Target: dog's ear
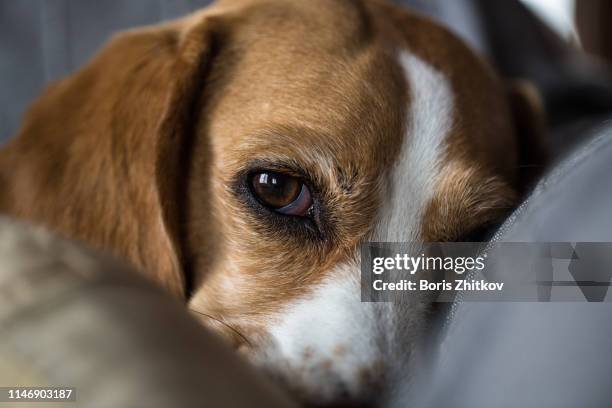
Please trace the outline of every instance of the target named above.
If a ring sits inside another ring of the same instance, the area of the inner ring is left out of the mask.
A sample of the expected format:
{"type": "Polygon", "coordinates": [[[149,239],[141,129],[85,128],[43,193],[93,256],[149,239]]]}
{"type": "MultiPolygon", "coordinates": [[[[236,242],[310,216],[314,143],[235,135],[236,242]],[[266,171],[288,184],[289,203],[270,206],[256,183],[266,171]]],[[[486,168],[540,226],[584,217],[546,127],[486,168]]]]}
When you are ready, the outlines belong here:
{"type": "Polygon", "coordinates": [[[0,197],[0,210],[21,218],[45,225],[69,237],[85,241],[94,247],[126,259],[175,295],[184,296],[186,280],[181,252],[181,212],[187,165],[183,160],[198,122],[197,114],[206,76],[215,48],[215,18],[201,14],[162,26],[127,32],[116,37],[83,69],[51,86],[29,110],[19,135],[0,152],[0,184],[4,187],[0,197]]]}

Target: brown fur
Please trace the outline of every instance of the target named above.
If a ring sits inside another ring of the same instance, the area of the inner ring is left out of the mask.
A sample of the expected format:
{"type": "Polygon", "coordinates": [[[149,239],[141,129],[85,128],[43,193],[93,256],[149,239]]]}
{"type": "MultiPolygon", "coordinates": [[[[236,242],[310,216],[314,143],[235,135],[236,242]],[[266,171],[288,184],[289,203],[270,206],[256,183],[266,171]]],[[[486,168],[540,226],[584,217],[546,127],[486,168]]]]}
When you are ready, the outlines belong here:
{"type": "Polygon", "coordinates": [[[243,346],[248,341],[225,324],[229,323],[256,343],[284,303],[305,293],[371,233],[383,199],[390,165],[397,159],[410,94],[396,57],[399,50],[408,48],[450,79],[456,99],[456,115],[436,193],[425,214],[421,236],[429,241],[452,240],[483,222],[495,219],[515,200],[512,186],[516,178],[516,145],[502,87],[489,69],[450,33],[424,18],[379,1],[244,1],[227,1],[174,23],[119,34],[83,69],[50,87],[31,108],[18,135],[0,153],[0,211],[37,223],[122,257],[175,294],[190,296],[191,307],[210,317],[216,328],[243,346]],[[236,176],[256,162],[288,166],[309,176],[319,200],[325,203],[325,228],[321,236],[289,235],[247,206],[235,192],[236,176]]]}

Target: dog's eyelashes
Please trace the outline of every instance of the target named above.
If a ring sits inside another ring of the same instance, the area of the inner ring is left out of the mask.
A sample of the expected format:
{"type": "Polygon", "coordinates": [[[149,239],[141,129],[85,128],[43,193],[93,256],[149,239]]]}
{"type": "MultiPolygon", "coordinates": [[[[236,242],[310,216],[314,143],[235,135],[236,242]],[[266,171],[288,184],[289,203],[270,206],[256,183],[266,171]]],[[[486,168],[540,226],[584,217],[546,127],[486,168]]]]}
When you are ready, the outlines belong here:
{"type": "Polygon", "coordinates": [[[308,187],[296,177],[277,172],[267,171],[261,171],[251,175],[250,182],[253,194],[260,203],[276,212],[287,215],[303,216],[307,216],[312,204],[312,196],[308,187]]]}

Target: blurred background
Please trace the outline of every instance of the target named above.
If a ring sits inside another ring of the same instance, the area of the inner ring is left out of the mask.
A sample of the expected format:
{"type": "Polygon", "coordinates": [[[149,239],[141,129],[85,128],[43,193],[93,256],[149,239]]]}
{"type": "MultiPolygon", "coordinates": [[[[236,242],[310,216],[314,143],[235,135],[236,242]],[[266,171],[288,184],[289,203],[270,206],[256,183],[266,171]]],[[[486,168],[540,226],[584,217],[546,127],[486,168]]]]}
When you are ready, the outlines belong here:
{"type": "MultiPolygon", "coordinates": [[[[105,0],[0,0],[0,110],[0,143],[15,135],[23,113],[27,106],[41,91],[46,83],[70,73],[87,61],[114,32],[131,27],[150,24],[180,16],[210,4],[211,0],[105,0]]],[[[612,14],[612,3],[608,0],[522,0],[538,17],[572,46],[584,49],[592,57],[605,64],[612,63],[612,31],[610,21],[612,14]]],[[[400,3],[428,14],[442,21],[463,37],[466,41],[486,55],[494,55],[498,59],[503,44],[492,47],[491,34],[485,32],[487,23],[505,14],[504,9],[519,0],[478,1],[472,0],[395,0],[400,3]]],[[[512,32],[520,33],[523,27],[519,24],[512,27],[504,35],[511,38],[512,32]]],[[[512,58],[522,58],[512,46],[512,58]]],[[[522,67],[520,71],[509,73],[526,75],[522,67]]]]}

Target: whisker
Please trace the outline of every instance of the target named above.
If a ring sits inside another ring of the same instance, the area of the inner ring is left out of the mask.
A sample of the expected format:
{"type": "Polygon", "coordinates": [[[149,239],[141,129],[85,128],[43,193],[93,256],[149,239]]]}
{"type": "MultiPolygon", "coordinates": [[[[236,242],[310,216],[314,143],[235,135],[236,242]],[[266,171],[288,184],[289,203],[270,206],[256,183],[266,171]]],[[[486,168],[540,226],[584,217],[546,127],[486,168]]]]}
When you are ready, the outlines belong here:
{"type": "Polygon", "coordinates": [[[242,334],[242,333],[232,326],[225,322],[220,319],[214,317],[214,316],[192,309],[188,309],[191,311],[204,316],[221,324],[229,329],[237,335],[250,347],[252,347],[252,345],[245,335],[242,334]]]}

